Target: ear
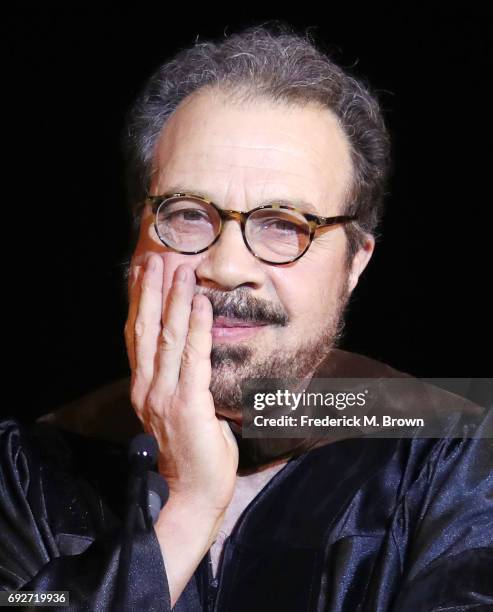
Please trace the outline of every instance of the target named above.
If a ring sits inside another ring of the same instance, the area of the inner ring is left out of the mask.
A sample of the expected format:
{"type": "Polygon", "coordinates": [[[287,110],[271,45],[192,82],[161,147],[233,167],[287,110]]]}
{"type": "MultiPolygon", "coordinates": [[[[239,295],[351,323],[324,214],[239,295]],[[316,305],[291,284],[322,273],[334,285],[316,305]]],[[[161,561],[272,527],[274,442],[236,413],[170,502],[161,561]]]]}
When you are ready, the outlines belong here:
{"type": "Polygon", "coordinates": [[[365,238],[364,241],[353,258],[349,275],[349,283],[348,288],[350,293],[353,291],[357,284],[360,276],[369,262],[374,250],[375,244],[375,238],[369,234],[365,234],[365,238]]]}

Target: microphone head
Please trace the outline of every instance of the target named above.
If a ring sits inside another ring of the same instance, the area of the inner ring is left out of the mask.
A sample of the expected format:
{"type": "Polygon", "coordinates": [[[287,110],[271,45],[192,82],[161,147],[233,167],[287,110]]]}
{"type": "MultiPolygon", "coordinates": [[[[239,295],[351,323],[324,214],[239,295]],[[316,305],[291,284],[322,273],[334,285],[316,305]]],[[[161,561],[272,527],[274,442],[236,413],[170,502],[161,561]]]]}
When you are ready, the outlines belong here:
{"type": "Polygon", "coordinates": [[[129,447],[129,456],[130,460],[138,459],[143,460],[150,465],[154,465],[157,461],[159,450],[158,443],[153,435],[146,433],[140,433],[131,440],[129,447]]]}

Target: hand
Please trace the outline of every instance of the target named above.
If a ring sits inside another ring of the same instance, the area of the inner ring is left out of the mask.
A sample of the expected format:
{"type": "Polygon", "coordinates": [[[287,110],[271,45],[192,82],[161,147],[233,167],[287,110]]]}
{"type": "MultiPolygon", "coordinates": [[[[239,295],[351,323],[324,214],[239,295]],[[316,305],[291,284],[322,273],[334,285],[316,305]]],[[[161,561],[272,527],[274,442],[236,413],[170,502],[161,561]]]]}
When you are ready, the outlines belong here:
{"type": "Polygon", "coordinates": [[[216,417],[213,397],[209,390],[211,375],[210,353],[212,345],[212,305],[205,295],[194,295],[195,279],[193,269],[185,263],[178,266],[172,280],[167,281],[162,258],[154,254],[148,258],[146,268],[134,266],[131,277],[129,317],[125,326],[125,337],[132,374],[131,387],[131,403],[146,432],[155,435],[160,451],[158,465],[160,473],[166,478],[170,491],[170,498],[216,521],[224,514],[233,494],[238,462],[238,448],[234,437],[226,421],[216,417]]]}

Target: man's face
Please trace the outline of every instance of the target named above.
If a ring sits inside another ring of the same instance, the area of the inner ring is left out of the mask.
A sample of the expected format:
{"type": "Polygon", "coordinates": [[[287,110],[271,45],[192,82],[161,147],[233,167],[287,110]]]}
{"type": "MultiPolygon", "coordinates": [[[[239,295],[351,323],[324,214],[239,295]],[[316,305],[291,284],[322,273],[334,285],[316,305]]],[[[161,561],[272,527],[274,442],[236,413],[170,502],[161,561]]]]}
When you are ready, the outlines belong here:
{"type": "MultiPolygon", "coordinates": [[[[304,378],[310,375],[333,346],[340,328],[344,306],[372,252],[373,242],[370,238],[354,259],[350,270],[346,264],[346,238],[342,225],[318,233],[308,250],[298,261],[283,265],[271,265],[256,258],[246,247],[237,221],[226,221],[220,239],[205,252],[195,255],[176,254],[162,244],[156,234],[150,209],[143,211],[140,235],[133,260],[134,266],[143,263],[151,253],[158,253],[164,260],[165,287],[170,287],[176,267],[186,261],[196,272],[196,293],[204,293],[212,303],[215,322],[218,316],[253,320],[260,325],[243,336],[238,332],[227,335],[219,324],[213,330],[212,370],[211,391],[219,414],[240,422],[239,381],[245,378],[304,378]]],[[[185,192],[203,195],[222,208],[247,211],[268,201],[283,199],[303,209],[301,202],[312,204],[306,211],[325,216],[342,214],[352,175],[349,144],[334,114],[314,106],[290,107],[260,100],[246,104],[232,104],[217,90],[196,94],[186,99],[169,119],[160,136],[155,153],[155,170],[149,193],[157,195],[173,192],[185,192]]]]}

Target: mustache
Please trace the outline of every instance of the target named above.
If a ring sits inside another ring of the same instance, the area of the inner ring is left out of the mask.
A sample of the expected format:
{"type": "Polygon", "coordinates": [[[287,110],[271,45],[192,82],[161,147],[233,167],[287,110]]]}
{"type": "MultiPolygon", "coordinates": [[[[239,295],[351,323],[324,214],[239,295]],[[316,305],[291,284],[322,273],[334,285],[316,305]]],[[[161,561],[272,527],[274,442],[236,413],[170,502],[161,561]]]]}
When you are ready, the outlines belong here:
{"type": "Polygon", "coordinates": [[[289,317],[281,307],[266,300],[255,298],[251,295],[251,291],[245,288],[240,288],[234,291],[223,291],[215,289],[203,289],[198,288],[197,292],[206,296],[211,301],[214,317],[220,316],[245,320],[257,323],[270,324],[284,326],[289,322],[289,317]]]}
{"type": "MultiPolygon", "coordinates": [[[[235,318],[252,322],[285,326],[289,322],[289,318],[281,306],[272,303],[266,300],[255,298],[251,295],[251,290],[241,287],[234,291],[224,291],[212,288],[196,287],[196,292],[204,295],[211,301],[214,317],[221,316],[231,318],[235,318]]],[[[131,258],[120,263],[123,269],[123,280],[122,287],[127,303],[129,300],[129,296],[128,281],[132,270],[131,263],[131,258]]]]}

